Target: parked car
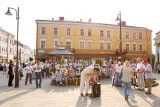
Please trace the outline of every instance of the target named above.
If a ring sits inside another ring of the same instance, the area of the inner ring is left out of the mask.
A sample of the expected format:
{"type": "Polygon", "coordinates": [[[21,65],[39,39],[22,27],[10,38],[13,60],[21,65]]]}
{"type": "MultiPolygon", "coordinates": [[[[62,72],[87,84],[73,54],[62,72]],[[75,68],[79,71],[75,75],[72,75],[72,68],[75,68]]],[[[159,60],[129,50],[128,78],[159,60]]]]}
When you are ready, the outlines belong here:
{"type": "Polygon", "coordinates": [[[0,64],[0,71],[3,71],[3,66],[4,65],[0,64]]]}

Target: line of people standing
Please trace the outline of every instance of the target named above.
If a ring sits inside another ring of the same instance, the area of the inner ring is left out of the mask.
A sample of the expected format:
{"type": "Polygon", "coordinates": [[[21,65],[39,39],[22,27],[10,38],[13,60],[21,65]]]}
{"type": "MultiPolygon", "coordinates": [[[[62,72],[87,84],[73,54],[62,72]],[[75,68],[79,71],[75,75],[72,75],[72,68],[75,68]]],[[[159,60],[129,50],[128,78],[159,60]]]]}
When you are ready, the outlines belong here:
{"type": "Polygon", "coordinates": [[[137,76],[137,83],[138,87],[136,89],[143,91],[147,94],[151,94],[151,87],[152,89],[151,79],[153,78],[152,75],[152,67],[148,62],[147,60],[143,60],[142,58],[137,58],[137,64],[135,69],[134,70],[129,61],[125,61],[124,66],[119,62],[118,63],[114,68],[115,74],[115,86],[121,86],[121,83],[123,83],[124,89],[124,95],[126,100],[128,100],[128,97],[130,93],[131,89],[131,81],[134,85],[135,84],[134,81],[135,83],[134,79],[135,81],[135,76],[137,76]],[[145,86],[147,86],[147,90],[145,91],[145,86]],[[120,75],[122,76],[121,79],[119,79],[120,75]],[[136,72],[136,75],[133,74],[136,72]],[[146,80],[146,85],[145,83],[146,80]],[[131,78],[132,76],[132,80],[131,78]]]}

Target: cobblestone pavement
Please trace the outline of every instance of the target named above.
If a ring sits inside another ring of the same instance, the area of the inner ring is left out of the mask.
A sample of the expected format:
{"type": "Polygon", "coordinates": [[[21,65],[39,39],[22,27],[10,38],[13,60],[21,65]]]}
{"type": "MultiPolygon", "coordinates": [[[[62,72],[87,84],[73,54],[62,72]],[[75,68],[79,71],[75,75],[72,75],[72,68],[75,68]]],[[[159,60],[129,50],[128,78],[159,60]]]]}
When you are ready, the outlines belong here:
{"type": "MultiPolygon", "coordinates": [[[[132,87],[131,95],[129,96],[129,100],[130,101],[126,102],[123,96],[123,88],[116,88],[111,86],[111,79],[105,79],[100,81],[101,85],[101,97],[96,98],[82,97],[79,96],[79,86],[53,86],[49,85],[50,83],[50,79],[48,78],[43,79],[42,84],[42,88],[37,89],[35,85],[35,81],[33,81],[33,84],[24,85],[24,81],[25,79],[20,80],[20,86],[19,88],[9,87],[7,86],[8,82],[8,78],[0,72],[0,107],[160,107],[160,87],[159,85],[152,88],[152,93],[151,95],[147,95],[142,91],[136,90],[132,87]]],[[[160,85],[160,74],[154,74],[157,79],[157,81],[160,85]]]]}

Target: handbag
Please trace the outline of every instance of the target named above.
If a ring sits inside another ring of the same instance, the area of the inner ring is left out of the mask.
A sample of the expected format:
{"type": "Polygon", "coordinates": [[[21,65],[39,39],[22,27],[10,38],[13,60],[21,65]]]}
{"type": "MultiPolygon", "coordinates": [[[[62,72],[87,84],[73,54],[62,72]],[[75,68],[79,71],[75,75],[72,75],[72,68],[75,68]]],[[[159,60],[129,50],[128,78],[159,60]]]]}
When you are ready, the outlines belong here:
{"type": "Polygon", "coordinates": [[[20,77],[23,77],[23,73],[21,71],[20,73],[20,77]]]}
{"type": "Polygon", "coordinates": [[[120,74],[118,78],[119,78],[120,81],[122,78],[123,73],[123,69],[122,67],[120,74]]]}

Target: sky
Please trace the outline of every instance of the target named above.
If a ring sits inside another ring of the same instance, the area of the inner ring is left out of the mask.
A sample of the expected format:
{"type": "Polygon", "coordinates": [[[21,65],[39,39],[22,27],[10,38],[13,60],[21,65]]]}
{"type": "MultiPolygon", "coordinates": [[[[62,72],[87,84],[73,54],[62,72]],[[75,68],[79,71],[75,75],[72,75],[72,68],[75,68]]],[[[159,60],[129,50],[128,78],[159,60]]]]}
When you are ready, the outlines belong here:
{"type": "MultiPolygon", "coordinates": [[[[12,7],[16,9],[19,7],[20,22],[19,23],[19,41],[20,41],[24,44],[28,45],[31,49],[35,49],[36,47],[36,25],[35,20],[39,19],[40,20],[50,20],[53,18],[58,21],[59,16],[64,16],[65,20],[74,20],[78,21],[83,18],[83,21],[88,21],[89,18],[92,18],[92,22],[104,23],[111,24],[118,24],[115,20],[120,10],[121,12],[121,19],[126,22],[127,25],[141,27],[145,27],[152,30],[152,38],[155,38],[155,33],[157,33],[160,29],[160,22],[159,24],[160,16],[160,8],[159,3],[160,5],[160,0],[0,0],[0,27],[5,30],[15,35],[15,40],[16,38],[17,26],[16,16],[16,12],[13,10],[11,10],[13,16],[6,16],[5,13],[7,11],[7,7],[12,7]]],[[[153,53],[155,53],[155,49],[154,45],[153,46],[152,49],[153,53]]],[[[152,45],[155,42],[153,41],[152,41],[152,45]]]]}

